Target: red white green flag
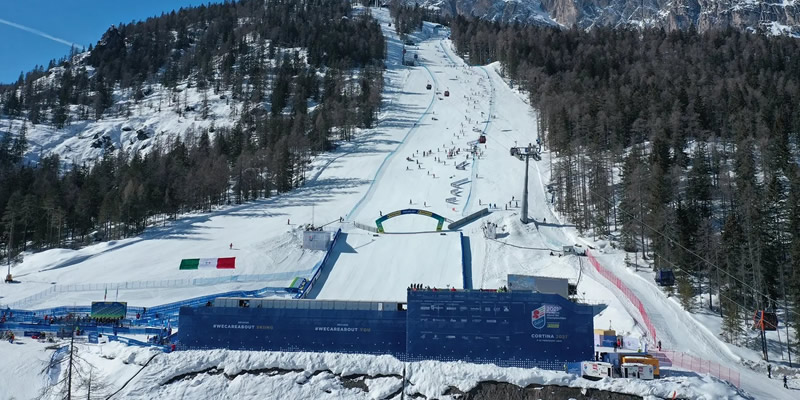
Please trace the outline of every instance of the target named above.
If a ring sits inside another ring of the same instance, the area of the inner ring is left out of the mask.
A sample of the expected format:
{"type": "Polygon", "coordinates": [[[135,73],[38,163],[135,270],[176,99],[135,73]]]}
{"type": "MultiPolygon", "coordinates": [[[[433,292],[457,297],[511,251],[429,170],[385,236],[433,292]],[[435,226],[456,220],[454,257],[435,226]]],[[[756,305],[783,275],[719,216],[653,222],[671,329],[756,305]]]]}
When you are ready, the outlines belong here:
{"type": "Polygon", "coordinates": [[[225,258],[209,258],[187,259],[182,259],[180,266],[180,270],[212,269],[235,269],[235,257],[227,257],[225,258]]]}

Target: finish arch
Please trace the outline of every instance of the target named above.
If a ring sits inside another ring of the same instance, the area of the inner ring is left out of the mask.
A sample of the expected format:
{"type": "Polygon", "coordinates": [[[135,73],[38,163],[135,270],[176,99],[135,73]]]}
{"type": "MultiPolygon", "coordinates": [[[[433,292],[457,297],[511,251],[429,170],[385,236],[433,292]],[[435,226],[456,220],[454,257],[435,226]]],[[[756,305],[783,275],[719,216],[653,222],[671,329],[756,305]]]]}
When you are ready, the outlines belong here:
{"type": "Polygon", "coordinates": [[[388,219],[402,215],[415,214],[427,216],[433,218],[437,220],[437,226],[436,230],[441,231],[444,223],[446,220],[445,218],[437,214],[433,213],[429,211],[417,209],[405,209],[401,210],[398,210],[384,215],[375,221],[377,226],[378,233],[384,233],[382,223],[388,219]]]}

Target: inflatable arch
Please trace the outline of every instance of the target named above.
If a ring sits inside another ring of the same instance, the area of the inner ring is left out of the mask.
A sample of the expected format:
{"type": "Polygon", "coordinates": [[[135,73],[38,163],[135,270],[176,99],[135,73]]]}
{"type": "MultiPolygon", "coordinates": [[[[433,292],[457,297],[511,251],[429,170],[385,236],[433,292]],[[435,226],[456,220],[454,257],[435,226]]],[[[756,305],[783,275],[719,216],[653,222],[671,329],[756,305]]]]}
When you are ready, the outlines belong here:
{"type": "Polygon", "coordinates": [[[403,209],[386,214],[376,220],[377,229],[379,233],[384,233],[384,230],[381,224],[388,219],[391,218],[402,215],[415,214],[427,216],[438,220],[436,230],[441,231],[444,223],[446,220],[445,218],[437,214],[433,213],[429,211],[416,209],[403,209]]]}

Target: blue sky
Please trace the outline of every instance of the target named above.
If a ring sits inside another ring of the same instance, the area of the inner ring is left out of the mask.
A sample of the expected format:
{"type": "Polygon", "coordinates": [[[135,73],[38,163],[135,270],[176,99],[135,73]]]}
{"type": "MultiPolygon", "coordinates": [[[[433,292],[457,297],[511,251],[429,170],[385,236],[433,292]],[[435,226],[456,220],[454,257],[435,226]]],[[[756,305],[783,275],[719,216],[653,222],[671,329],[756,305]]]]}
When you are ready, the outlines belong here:
{"type": "Polygon", "coordinates": [[[183,7],[209,3],[209,1],[189,0],[0,0],[0,83],[9,83],[15,81],[21,71],[28,72],[37,64],[45,66],[52,59],[57,59],[68,54],[70,47],[67,43],[76,43],[82,46],[94,45],[111,25],[141,20],[183,7]],[[23,29],[32,29],[40,33],[34,33],[23,29]],[[46,38],[42,34],[50,36],[46,38]]]}

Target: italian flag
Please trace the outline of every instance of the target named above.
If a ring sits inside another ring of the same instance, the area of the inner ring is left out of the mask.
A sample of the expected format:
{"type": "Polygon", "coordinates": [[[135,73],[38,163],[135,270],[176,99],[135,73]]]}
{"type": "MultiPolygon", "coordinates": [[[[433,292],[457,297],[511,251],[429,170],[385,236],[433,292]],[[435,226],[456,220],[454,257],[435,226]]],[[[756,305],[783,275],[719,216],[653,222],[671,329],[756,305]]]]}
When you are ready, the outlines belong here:
{"type": "Polygon", "coordinates": [[[235,269],[235,257],[229,257],[225,258],[209,258],[187,259],[183,259],[180,264],[180,269],[183,270],[212,269],[235,269]]]}

